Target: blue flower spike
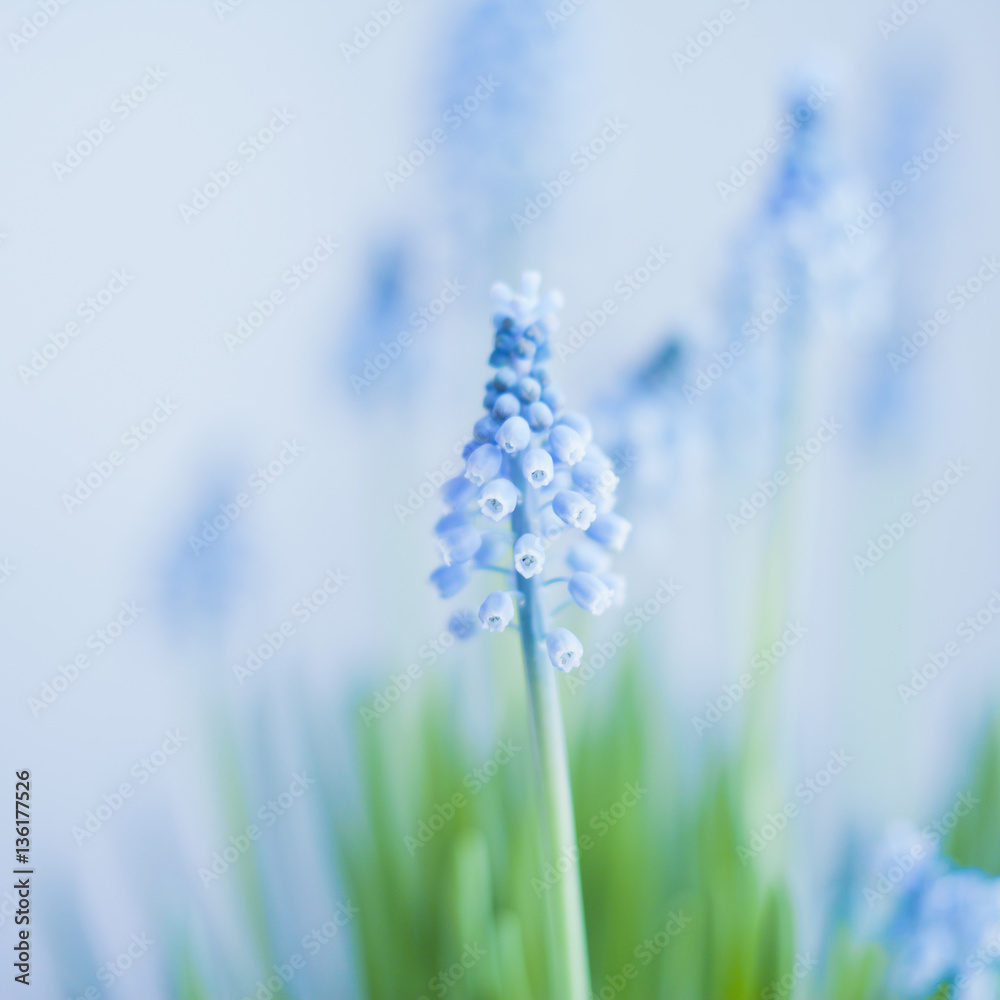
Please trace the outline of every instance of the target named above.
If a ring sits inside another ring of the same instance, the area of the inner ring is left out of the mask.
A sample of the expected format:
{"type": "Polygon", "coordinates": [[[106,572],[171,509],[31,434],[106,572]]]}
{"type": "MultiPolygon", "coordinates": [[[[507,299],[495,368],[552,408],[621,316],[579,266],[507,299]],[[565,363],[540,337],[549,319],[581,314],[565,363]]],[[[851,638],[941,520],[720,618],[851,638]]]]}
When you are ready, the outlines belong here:
{"type": "MultiPolygon", "coordinates": [[[[445,483],[441,493],[452,511],[437,523],[438,542],[445,564],[431,578],[445,598],[463,589],[469,573],[505,571],[525,597],[522,620],[535,609],[531,628],[540,631],[538,644],[551,664],[561,670],[572,669],[573,657],[565,655],[574,645],[561,646],[557,663],[547,646],[548,599],[555,590],[543,590],[545,574],[553,563],[553,547],[566,539],[563,563],[554,574],[568,583],[570,602],[596,615],[623,602],[624,580],[611,572],[609,551],[621,552],[630,531],[630,523],[612,511],[618,479],[605,453],[593,442],[593,426],[584,414],[566,407],[564,395],[540,357],[548,356],[548,338],[557,328],[562,296],[557,292],[542,293],[539,273],[526,271],[516,291],[501,282],[491,288],[494,335],[489,362],[494,371],[485,383],[484,414],[474,423],[472,439],[466,446],[464,475],[445,483]],[[502,539],[508,517],[514,536],[505,544],[502,539]]],[[[495,590],[487,599],[495,612],[503,593],[495,590]]]]}
{"type": "MultiPolygon", "coordinates": [[[[463,590],[472,575],[504,573],[508,590],[491,590],[483,599],[477,615],[483,630],[502,633],[517,620],[526,680],[541,808],[545,860],[553,865],[574,854],[577,841],[556,676],[581,667],[584,645],[572,631],[549,623],[550,617],[573,604],[596,616],[624,602],[625,579],[612,572],[609,551],[621,551],[631,529],[627,520],[612,512],[618,479],[607,457],[594,442],[591,421],[568,406],[546,363],[552,355],[548,338],[557,330],[562,298],[558,292],[541,293],[540,274],[525,271],[517,291],[500,282],[491,287],[493,336],[482,413],[464,450],[465,473],[443,485],[442,495],[451,512],[440,520],[436,529],[445,564],[430,576],[444,599],[463,590]]],[[[578,863],[564,871],[560,891],[549,896],[552,964],[559,981],[556,994],[576,999],[591,996],[578,863]]],[[[457,635],[467,635],[471,614],[467,611],[453,615],[450,626],[457,635]]]]}

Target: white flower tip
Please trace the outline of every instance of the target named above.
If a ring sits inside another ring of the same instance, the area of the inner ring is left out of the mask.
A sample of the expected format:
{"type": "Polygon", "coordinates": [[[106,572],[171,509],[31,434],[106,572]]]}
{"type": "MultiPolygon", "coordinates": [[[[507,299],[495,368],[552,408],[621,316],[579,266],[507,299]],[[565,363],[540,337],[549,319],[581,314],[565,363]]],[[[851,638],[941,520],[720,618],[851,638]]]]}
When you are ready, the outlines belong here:
{"type": "Polygon", "coordinates": [[[508,304],[513,298],[513,292],[507,284],[501,281],[493,283],[490,289],[490,295],[491,299],[494,303],[499,305],[508,304]]]}

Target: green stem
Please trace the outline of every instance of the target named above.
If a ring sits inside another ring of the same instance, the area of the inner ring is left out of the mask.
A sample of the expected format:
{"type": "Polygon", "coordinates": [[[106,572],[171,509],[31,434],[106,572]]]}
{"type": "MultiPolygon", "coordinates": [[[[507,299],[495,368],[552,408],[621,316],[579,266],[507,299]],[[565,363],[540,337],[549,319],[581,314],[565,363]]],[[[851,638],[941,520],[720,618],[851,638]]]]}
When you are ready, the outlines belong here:
{"type": "MultiPolygon", "coordinates": [[[[520,612],[521,640],[526,676],[532,738],[538,779],[543,861],[563,874],[548,892],[550,933],[549,963],[553,1000],[589,1000],[590,983],[583,904],[568,759],[555,669],[549,659],[544,643],[547,625],[541,582],[537,576],[527,579],[516,573],[518,588],[524,599],[520,612]]],[[[526,484],[518,466],[511,477],[524,498],[511,515],[515,539],[526,532],[537,533],[534,490],[526,484]]]]}

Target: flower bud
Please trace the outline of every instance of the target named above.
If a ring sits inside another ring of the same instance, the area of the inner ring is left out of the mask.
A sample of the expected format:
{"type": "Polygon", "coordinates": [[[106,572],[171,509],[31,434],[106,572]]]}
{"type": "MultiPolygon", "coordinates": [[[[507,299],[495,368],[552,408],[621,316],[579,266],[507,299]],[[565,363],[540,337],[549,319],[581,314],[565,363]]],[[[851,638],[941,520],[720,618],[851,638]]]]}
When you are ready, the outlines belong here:
{"type": "Polygon", "coordinates": [[[536,344],[531,340],[525,337],[521,337],[514,346],[511,352],[513,357],[520,360],[529,362],[532,361],[536,353],[536,344]]]}
{"type": "Polygon", "coordinates": [[[520,413],[520,402],[514,394],[510,392],[504,392],[498,397],[493,406],[492,415],[501,423],[510,417],[520,413]]]}
{"type": "Polygon", "coordinates": [[[509,454],[514,454],[525,449],[531,441],[531,430],[526,420],[519,415],[510,417],[505,421],[497,432],[495,439],[502,449],[509,454]]]}
{"type": "Polygon", "coordinates": [[[514,390],[519,399],[525,404],[531,404],[540,400],[542,388],[540,384],[533,378],[527,376],[519,381],[514,390]]]}
{"type": "Polygon", "coordinates": [[[509,392],[514,388],[518,381],[517,373],[510,367],[505,367],[497,370],[491,383],[492,387],[496,389],[498,393],[509,392]]]}
{"type": "Polygon", "coordinates": [[[545,431],[552,425],[554,418],[551,410],[544,402],[538,401],[528,405],[525,411],[525,415],[531,429],[536,432],[545,431]]]}
{"type": "Polygon", "coordinates": [[[494,443],[496,432],[500,426],[500,421],[496,420],[492,415],[487,415],[477,420],[474,426],[474,436],[475,440],[481,443],[494,443]]]}

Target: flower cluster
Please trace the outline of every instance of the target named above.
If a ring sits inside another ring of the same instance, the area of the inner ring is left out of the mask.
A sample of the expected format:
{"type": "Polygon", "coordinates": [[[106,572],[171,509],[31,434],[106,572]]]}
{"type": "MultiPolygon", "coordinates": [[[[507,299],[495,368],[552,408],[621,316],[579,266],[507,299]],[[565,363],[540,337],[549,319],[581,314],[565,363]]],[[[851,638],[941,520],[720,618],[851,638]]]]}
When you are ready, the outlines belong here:
{"type": "MultiPolygon", "coordinates": [[[[482,627],[496,633],[512,625],[516,602],[523,604],[531,594],[548,594],[547,584],[567,584],[568,599],[596,616],[624,601],[624,578],[611,572],[609,550],[621,551],[632,526],[613,511],[618,480],[608,456],[592,441],[592,428],[586,416],[566,408],[564,395],[548,374],[549,336],[555,329],[562,296],[552,291],[539,299],[540,276],[533,271],[524,273],[519,295],[500,282],[491,291],[494,307],[494,347],[488,363],[496,371],[486,385],[483,416],[473,425],[473,437],[464,448],[465,473],[443,484],[441,494],[450,511],[439,520],[435,529],[444,564],[430,575],[441,596],[448,599],[463,590],[475,570],[504,573],[515,588],[490,592],[477,613],[482,627]],[[552,546],[565,538],[565,573],[543,579],[553,559],[552,546]]],[[[546,650],[553,665],[566,672],[579,665],[583,654],[582,642],[568,629],[541,625],[546,650]]],[[[456,636],[468,635],[470,615],[467,611],[452,618],[456,636]]]]}
{"type": "Polygon", "coordinates": [[[954,986],[953,996],[969,1000],[996,996],[1000,985],[1000,880],[973,868],[957,868],[938,852],[939,842],[905,823],[891,829],[878,866],[884,884],[869,899],[870,906],[877,896],[884,903],[881,935],[893,958],[891,976],[895,990],[904,997],[921,998],[929,995],[944,981],[954,986]]]}

